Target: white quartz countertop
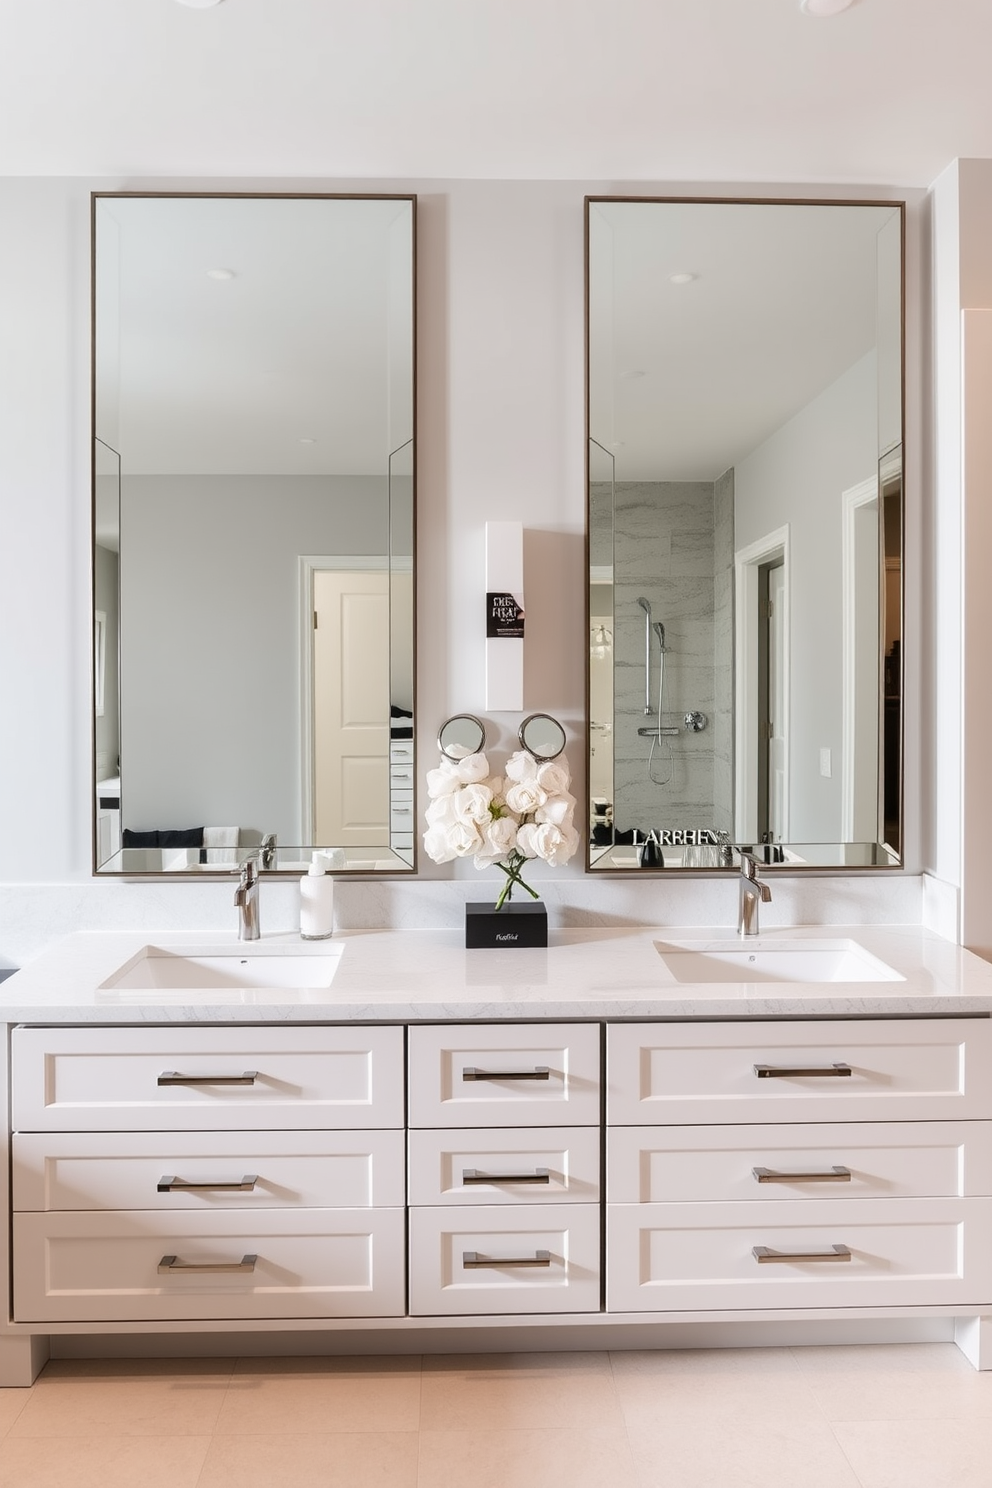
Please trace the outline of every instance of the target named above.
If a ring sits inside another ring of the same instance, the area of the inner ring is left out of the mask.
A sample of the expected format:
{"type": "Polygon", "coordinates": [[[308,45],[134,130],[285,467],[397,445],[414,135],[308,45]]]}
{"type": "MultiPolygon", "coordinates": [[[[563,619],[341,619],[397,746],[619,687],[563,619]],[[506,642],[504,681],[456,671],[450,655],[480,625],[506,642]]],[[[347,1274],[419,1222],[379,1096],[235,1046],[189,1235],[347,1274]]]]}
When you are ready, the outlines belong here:
{"type": "Polygon", "coordinates": [[[992,1013],[992,964],[919,927],[821,926],[773,932],[747,944],[749,950],[791,942],[808,947],[841,940],[853,942],[899,974],[897,980],[829,983],[723,981],[689,984],[677,980],[657,949],[690,942],[730,949],[742,947],[734,933],[705,927],[613,927],[552,931],[549,949],[465,950],[461,930],[384,930],[344,932],[327,942],[303,942],[293,934],[271,935],[246,946],[223,934],[83,933],[68,937],[0,985],[0,1020],[21,1023],[184,1023],[492,1020],[507,1019],[683,1019],[744,1017],[934,1016],[992,1013]],[[140,956],[150,946],[168,956],[234,955],[254,958],[340,954],[329,986],[131,988],[109,985],[121,968],[140,956]]]}

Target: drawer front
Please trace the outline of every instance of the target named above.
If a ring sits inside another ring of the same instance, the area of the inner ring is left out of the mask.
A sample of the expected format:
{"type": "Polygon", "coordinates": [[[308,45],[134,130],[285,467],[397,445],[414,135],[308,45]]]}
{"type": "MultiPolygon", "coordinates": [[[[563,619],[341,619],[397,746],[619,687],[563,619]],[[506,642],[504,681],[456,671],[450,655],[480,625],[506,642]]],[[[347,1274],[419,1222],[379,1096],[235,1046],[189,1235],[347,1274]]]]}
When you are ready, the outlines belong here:
{"type": "Polygon", "coordinates": [[[533,1024],[527,1025],[416,1027],[410,1028],[410,1126],[420,1128],[598,1125],[600,1118],[600,1026],[593,1024],[533,1024]]]}
{"type": "Polygon", "coordinates": [[[403,1126],[403,1029],[397,1028],[300,1026],[272,1028],[121,1028],[15,1029],[12,1034],[12,1123],[20,1131],[341,1128],[399,1128],[403,1126]]]}
{"type": "Polygon", "coordinates": [[[479,1314],[595,1312],[600,1309],[600,1210],[598,1205],[547,1205],[513,1209],[495,1207],[427,1208],[410,1210],[410,1311],[419,1316],[479,1314]]]}
{"type": "Polygon", "coordinates": [[[168,1215],[135,1211],[122,1213],[20,1214],[14,1220],[14,1316],[20,1322],[298,1318],[404,1315],[405,1307],[404,1210],[267,1211],[249,1217],[243,1214],[168,1215]],[[196,1269],[214,1265],[246,1268],[223,1271],[196,1269]]]}
{"type": "Polygon", "coordinates": [[[992,1021],[986,1019],[892,1020],[806,1022],[653,1024],[613,1026],[608,1029],[608,1116],[612,1125],[641,1125],[665,1123],[726,1124],[741,1122],[923,1120],[979,1119],[985,1115],[992,1076],[992,1021]]]}
{"type": "Polygon", "coordinates": [[[989,1196],[992,1192],[992,1122],[826,1124],[728,1127],[624,1127],[608,1133],[607,1195],[610,1202],[735,1201],[777,1202],[787,1198],[840,1199],[989,1196]]]}
{"type": "Polygon", "coordinates": [[[509,1205],[567,1202],[597,1203],[600,1195],[600,1143],[598,1129],[578,1128],[498,1129],[472,1129],[449,1131],[412,1131],[409,1137],[409,1192],[411,1205],[509,1205]]]}
{"type": "Polygon", "coordinates": [[[12,1146],[12,1188],[14,1211],[121,1210],[248,1210],[291,1207],[322,1208],[402,1207],[405,1202],[404,1136],[399,1130],[364,1133],[302,1131],[290,1133],[118,1133],[14,1134],[12,1146]]]}
{"type": "Polygon", "coordinates": [[[952,1305],[987,1308],[992,1294],[992,1200],[885,1200],[836,1204],[831,1201],[785,1202],[774,1204],[693,1204],[607,1205],[607,1305],[610,1312],[842,1307],[952,1305]],[[760,1262],[753,1248],[762,1246],[773,1255],[760,1262]],[[839,1258],[835,1246],[847,1247],[850,1259],[839,1258]]]}

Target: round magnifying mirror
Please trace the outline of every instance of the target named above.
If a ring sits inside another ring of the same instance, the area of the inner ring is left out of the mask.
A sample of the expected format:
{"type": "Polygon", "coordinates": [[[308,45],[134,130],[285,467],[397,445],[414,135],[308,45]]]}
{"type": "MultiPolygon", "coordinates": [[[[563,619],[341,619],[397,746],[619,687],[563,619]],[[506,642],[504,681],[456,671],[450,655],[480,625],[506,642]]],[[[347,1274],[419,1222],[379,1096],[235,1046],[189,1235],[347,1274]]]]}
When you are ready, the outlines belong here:
{"type": "Polygon", "coordinates": [[[564,750],[566,739],[564,728],[555,718],[543,713],[537,713],[527,717],[521,724],[517,735],[522,747],[527,750],[538,760],[547,761],[556,758],[564,750]]]}
{"type": "Polygon", "coordinates": [[[440,728],[438,736],[438,746],[442,754],[448,758],[457,761],[484,748],[486,737],[485,727],[481,720],[472,715],[455,715],[447,720],[440,728]]]}

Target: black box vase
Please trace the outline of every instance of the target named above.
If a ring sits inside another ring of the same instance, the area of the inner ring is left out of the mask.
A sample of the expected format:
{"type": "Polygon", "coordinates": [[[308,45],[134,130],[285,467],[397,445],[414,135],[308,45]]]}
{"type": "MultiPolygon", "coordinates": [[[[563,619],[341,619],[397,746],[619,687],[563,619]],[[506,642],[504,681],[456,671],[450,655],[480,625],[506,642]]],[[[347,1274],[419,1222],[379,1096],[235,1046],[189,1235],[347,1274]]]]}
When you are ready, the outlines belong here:
{"type": "Polygon", "coordinates": [[[510,901],[497,911],[492,903],[467,903],[465,907],[465,948],[494,948],[513,947],[546,948],[548,944],[547,911],[543,902],[514,903],[510,901]]]}

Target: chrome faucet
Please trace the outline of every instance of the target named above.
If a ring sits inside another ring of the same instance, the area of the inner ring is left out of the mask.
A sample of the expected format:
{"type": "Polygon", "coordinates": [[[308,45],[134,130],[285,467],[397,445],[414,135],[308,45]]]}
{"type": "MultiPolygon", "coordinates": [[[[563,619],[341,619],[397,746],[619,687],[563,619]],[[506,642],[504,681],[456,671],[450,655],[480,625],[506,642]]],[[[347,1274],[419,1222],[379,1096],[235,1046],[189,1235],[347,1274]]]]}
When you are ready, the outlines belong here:
{"type": "Polygon", "coordinates": [[[259,853],[254,853],[242,863],[240,882],[235,894],[234,903],[239,912],[238,940],[251,941],[259,939],[260,933],[259,908],[259,853]]]}
{"type": "Polygon", "coordinates": [[[757,937],[759,933],[759,904],[772,902],[772,895],[769,885],[758,879],[758,861],[752,854],[742,849],[740,856],[739,901],[738,934],[745,938],[757,937]]]}

